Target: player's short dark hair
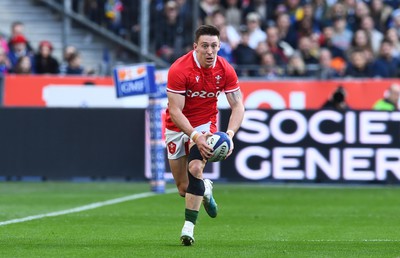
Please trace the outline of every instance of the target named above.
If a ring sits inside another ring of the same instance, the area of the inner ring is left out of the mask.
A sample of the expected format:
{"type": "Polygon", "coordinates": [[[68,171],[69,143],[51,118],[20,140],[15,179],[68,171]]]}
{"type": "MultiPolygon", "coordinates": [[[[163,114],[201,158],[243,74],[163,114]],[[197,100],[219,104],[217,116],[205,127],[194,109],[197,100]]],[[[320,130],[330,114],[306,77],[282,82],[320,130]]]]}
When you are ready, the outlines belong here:
{"type": "Polygon", "coordinates": [[[214,36],[220,37],[220,33],[218,29],[215,26],[211,25],[202,25],[196,30],[195,37],[195,42],[197,43],[200,37],[201,36],[205,35],[214,36]]]}

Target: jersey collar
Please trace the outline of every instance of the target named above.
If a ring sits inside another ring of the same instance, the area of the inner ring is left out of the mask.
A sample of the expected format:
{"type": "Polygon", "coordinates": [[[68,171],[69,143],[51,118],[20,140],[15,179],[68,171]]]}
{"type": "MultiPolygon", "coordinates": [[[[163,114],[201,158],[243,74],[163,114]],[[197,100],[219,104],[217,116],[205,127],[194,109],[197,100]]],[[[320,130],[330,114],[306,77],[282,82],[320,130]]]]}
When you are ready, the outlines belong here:
{"type": "MultiPolygon", "coordinates": [[[[198,60],[196,55],[196,51],[193,50],[193,57],[195,62],[198,67],[198,68],[202,68],[198,60]]],[[[212,68],[213,68],[215,67],[218,56],[219,55],[217,55],[214,61],[212,68]]]]}

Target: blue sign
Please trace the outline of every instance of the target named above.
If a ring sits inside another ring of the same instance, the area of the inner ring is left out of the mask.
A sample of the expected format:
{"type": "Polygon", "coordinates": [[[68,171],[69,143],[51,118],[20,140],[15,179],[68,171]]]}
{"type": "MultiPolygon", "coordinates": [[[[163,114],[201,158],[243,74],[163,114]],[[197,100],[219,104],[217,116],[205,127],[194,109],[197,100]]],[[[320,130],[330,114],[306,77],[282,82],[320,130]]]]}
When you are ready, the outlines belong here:
{"type": "Polygon", "coordinates": [[[170,70],[166,69],[161,69],[163,70],[159,70],[155,71],[155,81],[157,89],[156,93],[154,93],[150,94],[150,98],[158,98],[156,99],[163,98],[167,98],[166,89],[167,86],[168,72],[170,70]]]}
{"type": "Polygon", "coordinates": [[[124,66],[118,66],[114,68],[113,75],[114,83],[116,87],[117,93],[117,98],[136,95],[140,95],[152,93],[156,93],[157,89],[155,81],[155,66],[152,64],[136,64],[138,65],[124,66]]]}

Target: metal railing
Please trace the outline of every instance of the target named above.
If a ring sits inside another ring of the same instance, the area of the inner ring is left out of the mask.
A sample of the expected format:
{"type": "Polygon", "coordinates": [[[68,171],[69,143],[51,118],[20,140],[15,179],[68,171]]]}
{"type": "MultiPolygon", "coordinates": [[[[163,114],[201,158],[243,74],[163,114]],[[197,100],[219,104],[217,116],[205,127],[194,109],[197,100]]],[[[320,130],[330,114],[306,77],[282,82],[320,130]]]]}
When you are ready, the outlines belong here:
{"type": "Polygon", "coordinates": [[[156,66],[163,68],[169,67],[171,65],[159,58],[155,55],[151,53],[144,53],[141,48],[141,47],[136,45],[131,42],[120,37],[116,35],[112,32],[91,21],[84,16],[75,12],[70,9],[71,4],[70,3],[71,0],[64,0],[64,5],[59,4],[53,0],[37,0],[39,1],[47,6],[63,15],[64,15],[64,27],[63,31],[64,35],[63,38],[67,37],[66,33],[69,33],[68,23],[68,19],[71,19],[79,24],[84,26],[106,39],[113,43],[117,44],[125,49],[130,51],[142,57],[147,61],[154,62],[156,66]]]}

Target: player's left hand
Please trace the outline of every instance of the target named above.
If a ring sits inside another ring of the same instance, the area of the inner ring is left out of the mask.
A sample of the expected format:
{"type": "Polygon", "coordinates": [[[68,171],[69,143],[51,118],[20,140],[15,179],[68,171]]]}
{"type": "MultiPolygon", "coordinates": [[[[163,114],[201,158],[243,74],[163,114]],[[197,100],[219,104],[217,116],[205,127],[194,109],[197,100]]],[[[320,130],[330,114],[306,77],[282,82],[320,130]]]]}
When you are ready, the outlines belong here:
{"type": "Polygon", "coordinates": [[[224,158],[226,159],[232,154],[234,147],[234,145],[232,137],[229,133],[228,136],[229,134],[230,144],[230,148],[228,153],[226,157],[224,158]]]}

